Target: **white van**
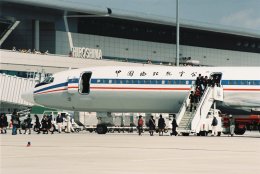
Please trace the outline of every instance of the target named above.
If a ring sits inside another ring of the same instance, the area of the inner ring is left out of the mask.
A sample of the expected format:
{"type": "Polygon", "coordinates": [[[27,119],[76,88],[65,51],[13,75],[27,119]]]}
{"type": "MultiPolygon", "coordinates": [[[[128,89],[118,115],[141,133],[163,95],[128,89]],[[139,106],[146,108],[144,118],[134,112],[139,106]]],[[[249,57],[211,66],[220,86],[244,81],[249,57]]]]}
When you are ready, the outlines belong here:
{"type": "Polygon", "coordinates": [[[218,122],[217,127],[218,136],[220,136],[222,131],[223,131],[222,124],[222,118],[220,116],[220,112],[221,114],[220,110],[216,109],[211,109],[208,113],[208,114],[205,120],[202,122],[200,132],[198,135],[202,136],[206,136],[209,134],[207,133],[212,133],[212,126],[211,126],[214,115],[216,117],[218,122]]]}

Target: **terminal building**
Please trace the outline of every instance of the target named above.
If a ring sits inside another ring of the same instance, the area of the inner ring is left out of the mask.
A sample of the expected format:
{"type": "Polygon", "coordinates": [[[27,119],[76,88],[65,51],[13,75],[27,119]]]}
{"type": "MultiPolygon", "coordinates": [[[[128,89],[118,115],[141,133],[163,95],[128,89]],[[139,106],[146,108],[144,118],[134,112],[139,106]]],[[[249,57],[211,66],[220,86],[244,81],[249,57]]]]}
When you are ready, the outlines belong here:
{"type": "MultiPolygon", "coordinates": [[[[36,78],[40,79],[47,75],[70,68],[78,68],[94,66],[125,65],[129,65],[134,66],[138,63],[147,64],[147,62],[154,64],[172,66],[176,64],[176,26],[175,19],[128,12],[123,13],[113,8],[103,8],[89,5],[84,3],[79,4],[68,1],[47,1],[21,0],[2,0],[0,3],[0,44],[1,52],[0,73],[12,75],[25,78],[36,78]]],[[[181,66],[185,65],[208,66],[260,66],[260,33],[256,31],[251,31],[244,29],[233,28],[189,21],[180,21],[180,60],[181,66]]],[[[1,97],[1,103],[9,103],[5,108],[11,107],[9,104],[20,104],[1,97]]],[[[20,103],[25,106],[23,102],[20,103]]]]}

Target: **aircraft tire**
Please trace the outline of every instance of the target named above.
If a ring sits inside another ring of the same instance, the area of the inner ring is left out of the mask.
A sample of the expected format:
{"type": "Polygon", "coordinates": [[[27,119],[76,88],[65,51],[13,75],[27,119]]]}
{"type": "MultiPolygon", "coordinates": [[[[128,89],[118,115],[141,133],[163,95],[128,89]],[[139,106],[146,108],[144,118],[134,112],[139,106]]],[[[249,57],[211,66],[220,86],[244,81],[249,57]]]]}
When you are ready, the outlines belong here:
{"type": "Polygon", "coordinates": [[[106,134],[108,130],[106,125],[97,125],[96,132],[99,134],[106,134]]]}
{"type": "Polygon", "coordinates": [[[208,132],[206,131],[201,131],[199,132],[200,136],[207,136],[208,134],[208,132]]]}
{"type": "Polygon", "coordinates": [[[234,132],[236,135],[242,135],[246,132],[246,128],[236,128],[234,132]]]}
{"type": "Polygon", "coordinates": [[[182,133],[183,136],[189,136],[189,133],[182,133]]]}

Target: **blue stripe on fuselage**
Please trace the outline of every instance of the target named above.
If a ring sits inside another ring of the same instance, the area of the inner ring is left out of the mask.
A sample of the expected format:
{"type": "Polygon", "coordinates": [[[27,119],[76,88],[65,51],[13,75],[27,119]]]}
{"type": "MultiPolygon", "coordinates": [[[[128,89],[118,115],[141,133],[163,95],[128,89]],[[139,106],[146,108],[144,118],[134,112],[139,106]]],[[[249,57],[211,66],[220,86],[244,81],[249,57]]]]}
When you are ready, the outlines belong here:
{"type": "Polygon", "coordinates": [[[66,83],[62,83],[54,85],[47,87],[34,91],[34,93],[42,92],[46,90],[49,90],[55,88],[68,86],[68,82],[64,82],[66,83]]]}

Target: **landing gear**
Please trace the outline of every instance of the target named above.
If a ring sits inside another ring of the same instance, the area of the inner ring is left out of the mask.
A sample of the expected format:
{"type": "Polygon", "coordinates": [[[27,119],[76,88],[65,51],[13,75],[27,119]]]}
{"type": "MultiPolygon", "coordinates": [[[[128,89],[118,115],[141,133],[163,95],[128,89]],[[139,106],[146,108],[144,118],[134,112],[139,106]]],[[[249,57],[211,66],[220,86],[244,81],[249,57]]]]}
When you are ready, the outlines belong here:
{"type": "Polygon", "coordinates": [[[234,132],[236,135],[242,135],[246,132],[246,128],[245,127],[243,128],[236,128],[234,132]]]}
{"type": "Polygon", "coordinates": [[[182,136],[189,136],[189,133],[184,133],[183,131],[182,136]]]}
{"type": "Polygon", "coordinates": [[[208,134],[208,132],[206,131],[199,131],[201,132],[197,133],[197,136],[207,136],[208,134]]]}
{"type": "Polygon", "coordinates": [[[108,130],[107,126],[103,124],[99,124],[98,126],[97,124],[96,132],[99,134],[105,134],[109,131],[108,130]]]}

